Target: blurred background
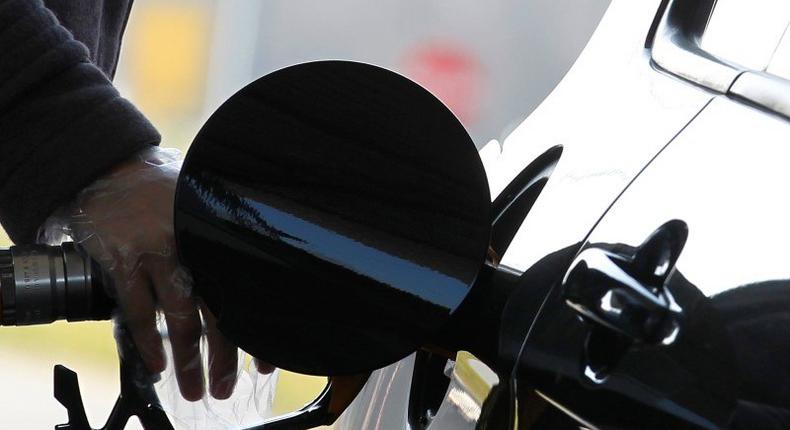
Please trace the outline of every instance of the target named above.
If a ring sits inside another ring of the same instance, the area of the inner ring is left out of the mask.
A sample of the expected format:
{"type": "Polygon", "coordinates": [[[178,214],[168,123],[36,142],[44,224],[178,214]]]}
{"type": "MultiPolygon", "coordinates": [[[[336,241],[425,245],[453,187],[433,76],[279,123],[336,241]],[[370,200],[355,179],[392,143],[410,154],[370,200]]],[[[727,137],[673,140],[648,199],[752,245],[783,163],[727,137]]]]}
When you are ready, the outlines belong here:
{"type": "MultiPolygon", "coordinates": [[[[417,81],[443,100],[464,124],[479,148],[489,143],[496,145],[548,95],[579,55],[610,1],[606,0],[378,0],[137,0],[130,17],[115,83],[123,95],[133,101],[161,131],[164,145],[186,151],[201,124],[222,101],[257,77],[294,63],[322,59],[348,59],[380,65],[397,71],[417,81]]],[[[66,413],[52,397],[52,366],[60,362],[78,372],[92,426],[102,426],[118,393],[117,361],[110,322],[19,328],[0,327],[0,419],[0,428],[49,428],[66,421],[66,413]]],[[[274,414],[293,411],[311,399],[323,388],[324,379],[280,372],[272,406],[274,414]]],[[[0,246],[11,246],[7,237],[1,237],[0,246]]]]}

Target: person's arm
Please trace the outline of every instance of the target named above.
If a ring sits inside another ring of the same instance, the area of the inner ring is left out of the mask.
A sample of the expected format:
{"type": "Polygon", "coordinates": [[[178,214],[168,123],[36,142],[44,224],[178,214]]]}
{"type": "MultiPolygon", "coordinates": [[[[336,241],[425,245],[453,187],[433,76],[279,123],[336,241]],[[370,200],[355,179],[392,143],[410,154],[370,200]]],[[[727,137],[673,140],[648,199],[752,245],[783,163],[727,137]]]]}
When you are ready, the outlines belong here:
{"type": "Polygon", "coordinates": [[[147,119],[130,103],[120,96],[103,72],[90,61],[87,48],[72,37],[40,0],[0,0],[0,222],[16,243],[33,243],[38,226],[58,207],[64,204],[101,174],[145,147],[159,143],[160,136],[147,119]]]}
{"type": "MultiPolygon", "coordinates": [[[[149,370],[161,371],[165,366],[162,344],[156,325],[156,308],[164,312],[173,349],[175,371],[183,397],[192,401],[204,394],[200,349],[201,322],[196,303],[190,293],[189,279],[178,266],[172,232],[172,208],[177,166],[176,160],[167,160],[167,152],[153,149],[160,139],[155,129],[133,105],[121,97],[103,72],[91,62],[87,48],[75,39],[40,0],[0,0],[0,222],[16,243],[33,243],[37,238],[37,231],[49,216],[49,235],[60,229],[82,245],[112,279],[123,317],[149,370]]],[[[212,317],[206,313],[210,388],[215,398],[229,397],[235,383],[236,349],[217,331],[212,317]]]]}

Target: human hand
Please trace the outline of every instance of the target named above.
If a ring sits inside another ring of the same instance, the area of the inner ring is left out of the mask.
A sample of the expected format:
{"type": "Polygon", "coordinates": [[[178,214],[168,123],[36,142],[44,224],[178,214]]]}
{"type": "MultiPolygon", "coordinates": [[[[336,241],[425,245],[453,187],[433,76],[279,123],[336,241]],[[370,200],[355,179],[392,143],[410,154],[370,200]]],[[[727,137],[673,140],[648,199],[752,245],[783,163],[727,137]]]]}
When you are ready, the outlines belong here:
{"type": "MultiPolygon", "coordinates": [[[[167,367],[162,341],[156,325],[157,309],[164,315],[172,348],[174,369],[182,396],[191,402],[203,397],[204,384],[199,340],[203,334],[202,313],[208,347],[208,365],[209,391],[214,398],[223,399],[231,395],[236,382],[237,370],[237,349],[217,330],[215,317],[192,296],[190,275],[178,264],[174,239],[173,212],[174,195],[180,164],[178,151],[153,147],[142,151],[123,163],[82,191],[72,203],[55,214],[44,224],[44,235],[50,243],[65,234],[77,243],[98,263],[112,282],[113,294],[121,310],[120,316],[129,329],[145,364],[151,372],[160,373],[167,367]]],[[[273,369],[269,364],[259,363],[258,370],[269,374],[273,369]]]]}

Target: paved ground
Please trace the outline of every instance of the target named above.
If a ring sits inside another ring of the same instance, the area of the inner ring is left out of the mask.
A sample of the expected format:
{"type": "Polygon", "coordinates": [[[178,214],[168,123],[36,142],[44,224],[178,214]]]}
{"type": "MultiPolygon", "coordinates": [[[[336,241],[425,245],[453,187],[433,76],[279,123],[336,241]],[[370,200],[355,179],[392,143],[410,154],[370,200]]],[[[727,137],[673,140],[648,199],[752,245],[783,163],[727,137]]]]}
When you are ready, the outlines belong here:
{"type": "MultiPolygon", "coordinates": [[[[95,428],[103,425],[114,403],[119,390],[115,348],[110,323],[104,323],[57,324],[35,327],[0,327],[0,429],[52,429],[57,424],[66,422],[66,412],[53,397],[53,380],[52,369],[55,364],[63,364],[78,372],[84,401],[89,420],[95,428]]],[[[322,379],[281,372],[278,380],[272,413],[279,414],[295,410],[314,397],[324,385],[322,379]]],[[[188,425],[182,428],[208,428],[202,425],[188,425]]],[[[139,425],[130,424],[127,429],[140,429],[139,425]]],[[[187,407],[182,406],[182,411],[200,410],[187,407]]]]}
{"type": "MultiPolygon", "coordinates": [[[[25,354],[4,346],[0,351],[0,387],[0,428],[9,429],[52,429],[57,424],[67,422],[65,411],[53,397],[52,363],[44,357],[25,354]]],[[[107,372],[100,368],[87,368],[81,365],[79,369],[80,382],[89,419],[94,427],[102,425],[113,405],[115,399],[107,393],[117,393],[117,383],[113,378],[115,372],[107,372]]]]}

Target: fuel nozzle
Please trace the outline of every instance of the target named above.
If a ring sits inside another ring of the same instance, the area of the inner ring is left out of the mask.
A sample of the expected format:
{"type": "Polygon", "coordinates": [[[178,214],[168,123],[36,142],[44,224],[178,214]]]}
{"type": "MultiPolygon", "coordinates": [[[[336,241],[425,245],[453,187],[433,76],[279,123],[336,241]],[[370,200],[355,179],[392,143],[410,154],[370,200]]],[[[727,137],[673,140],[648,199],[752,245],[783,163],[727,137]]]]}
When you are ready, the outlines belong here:
{"type": "Polygon", "coordinates": [[[26,325],[45,324],[64,319],[68,321],[103,320],[110,318],[114,307],[114,301],[110,299],[105,291],[98,265],[72,243],[66,242],[59,246],[35,245],[14,246],[8,249],[0,249],[0,325],[26,325]]]}

